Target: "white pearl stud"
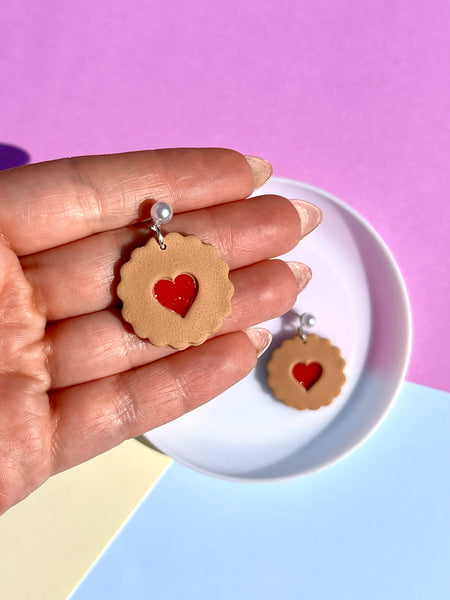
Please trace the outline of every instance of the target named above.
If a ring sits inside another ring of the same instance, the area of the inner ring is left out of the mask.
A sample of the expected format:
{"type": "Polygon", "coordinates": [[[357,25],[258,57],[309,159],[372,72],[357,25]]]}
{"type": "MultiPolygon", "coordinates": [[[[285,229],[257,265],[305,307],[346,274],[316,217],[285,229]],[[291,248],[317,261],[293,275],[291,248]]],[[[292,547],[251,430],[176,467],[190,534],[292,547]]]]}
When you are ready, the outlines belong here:
{"type": "Polygon", "coordinates": [[[310,328],[314,326],[316,322],[314,315],[307,313],[302,313],[301,315],[297,315],[299,318],[299,322],[298,333],[303,342],[306,343],[307,337],[304,331],[304,328],[310,328]]]}
{"type": "Polygon", "coordinates": [[[168,223],[172,219],[173,215],[173,211],[172,207],[168,203],[160,201],[155,203],[151,208],[151,217],[157,226],[168,223]]]}

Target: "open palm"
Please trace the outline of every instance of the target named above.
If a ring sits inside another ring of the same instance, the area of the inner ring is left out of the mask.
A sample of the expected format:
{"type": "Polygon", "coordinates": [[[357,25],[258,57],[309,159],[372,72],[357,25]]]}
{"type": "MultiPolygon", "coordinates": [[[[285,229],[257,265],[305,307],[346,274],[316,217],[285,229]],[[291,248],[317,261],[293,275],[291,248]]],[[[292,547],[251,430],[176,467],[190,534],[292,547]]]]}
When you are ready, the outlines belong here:
{"type": "MultiPolygon", "coordinates": [[[[293,204],[284,198],[264,196],[243,200],[253,192],[254,178],[246,158],[234,151],[217,149],[181,149],[70,159],[27,166],[0,173],[0,514],[31,492],[51,475],[100,454],[123,441],[177,417],[211,399],[245,376],[255,365],[258,336],[244,334],[242,330],[287,311],[310,276],[307,269],[268,259],[290,250],[301,238],[301,220],[293,204]],[[124,324],[115,292],[118,270],[135,246],[144,244],[150,234],[142,207],[148,199],[170,202],[176,214],[166,230],[194,234],[215,246],[230,266],[230,276],[235,288],[232,312],[217,335],[202,345],[178,352],[166,347],[158,348],[134,335],[124,324]]],[[[304,234],[320,221],[320,212],[309,206],[305,214],[311,221],[304,234]]]]}

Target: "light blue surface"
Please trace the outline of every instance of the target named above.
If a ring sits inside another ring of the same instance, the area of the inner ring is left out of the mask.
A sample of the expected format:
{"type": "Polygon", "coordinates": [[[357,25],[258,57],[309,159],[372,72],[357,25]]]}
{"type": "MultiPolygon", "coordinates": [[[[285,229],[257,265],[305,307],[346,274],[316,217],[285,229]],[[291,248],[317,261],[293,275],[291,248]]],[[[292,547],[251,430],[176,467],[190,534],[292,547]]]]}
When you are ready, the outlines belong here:
{"type": "Polygon", "coordinates": [[[291,482],[271,484],[237,484],[200,475],[176,464],[171,467],[73,595],[71,600],[140,598],[168,600],[277,599],[387,600],[450,599],[450,395],[407,382],[390,415],[368,442],[341,462],[321,472],[291,482]]]}

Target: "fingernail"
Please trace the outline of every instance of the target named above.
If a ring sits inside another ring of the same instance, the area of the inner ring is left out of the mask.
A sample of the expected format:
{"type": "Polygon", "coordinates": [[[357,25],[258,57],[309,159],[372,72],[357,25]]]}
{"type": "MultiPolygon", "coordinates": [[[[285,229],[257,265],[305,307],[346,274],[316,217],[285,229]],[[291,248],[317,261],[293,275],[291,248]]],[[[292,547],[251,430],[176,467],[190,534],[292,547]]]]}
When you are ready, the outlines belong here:
{"type": "Polygon", "coordinates": [[[306,265],[302,263],[298,262],[285,262],[291,270],[295,277],[297,284],[297,288],[298,294],[306,287],[310,280],[312,276],[312,272],[310,268],[306,265]]]}
{"type": "Polygon", "coordinates": [[[266,183],[273,173],[273,168],[271,164],[265,160],[261,158],[252,156],[245,156],[245,157],[251,168],[253,174],[254,184],[254,190],[259,188],[266,183]]]}
{"type": "Polygon", "coordinates": [[[290,199],[296,209],[301,219],[301,230],[302,238],[312,232],[322,221],[322,211],[314,204],[302,200],[290,199]]]}
{"type": "Polygon", "coordinates": [[[250,328],[243,330],[247,335],[253,344],[256,350],[258,358],[265,352],[270,345],[272,340],[272,336],[271,332],[266,329],[262,328],[250,328]]]}

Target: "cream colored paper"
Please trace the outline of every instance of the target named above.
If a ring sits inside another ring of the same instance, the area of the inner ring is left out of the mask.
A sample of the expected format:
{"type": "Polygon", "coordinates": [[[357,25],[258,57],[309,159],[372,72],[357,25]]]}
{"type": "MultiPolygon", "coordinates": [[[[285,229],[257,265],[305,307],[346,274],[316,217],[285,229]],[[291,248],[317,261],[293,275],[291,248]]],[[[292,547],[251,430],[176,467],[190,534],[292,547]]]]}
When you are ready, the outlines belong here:
{"type": "Polygon", "coordinates": [[[135,440],[129,440],[118,447],[96,458],[52,478],[32,495],[0,517],[0,599],[15,600],[61,600],[67,598],[128,519],[171,462],[168,458],[135,440]]]}

